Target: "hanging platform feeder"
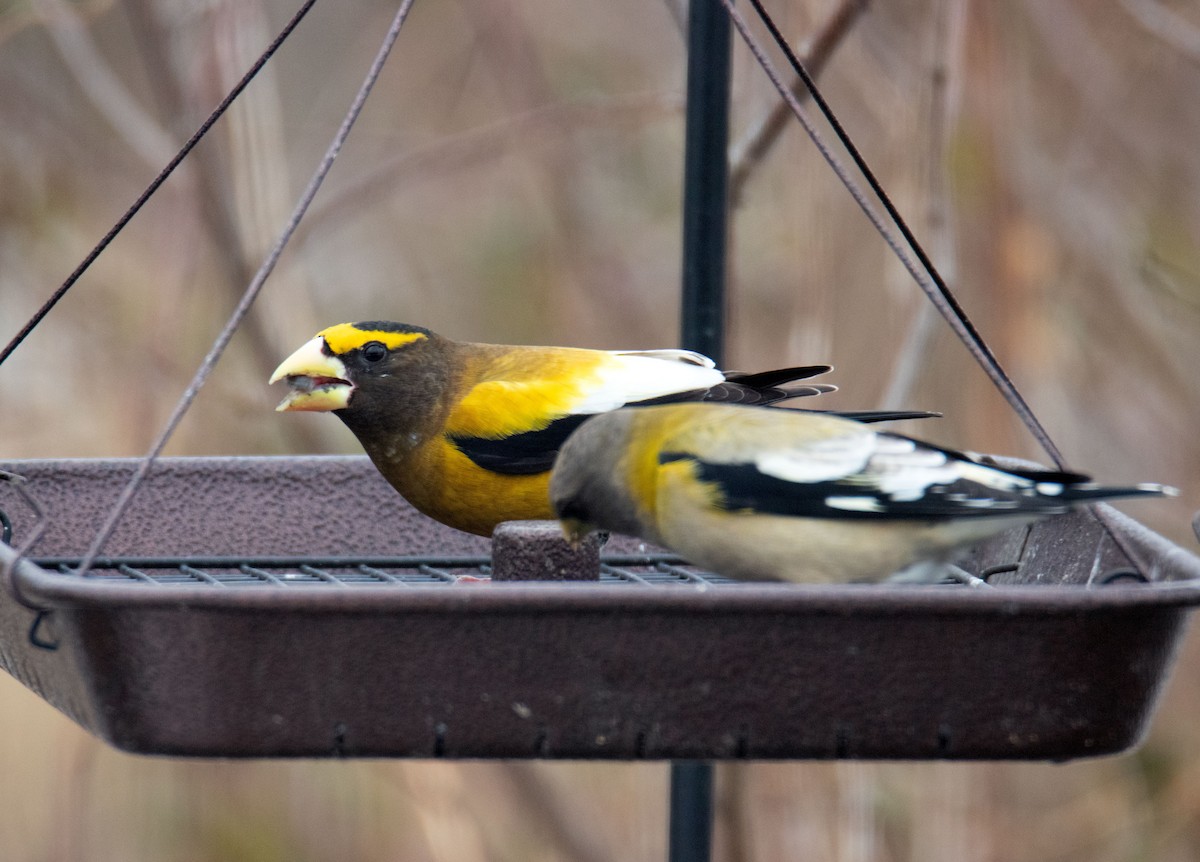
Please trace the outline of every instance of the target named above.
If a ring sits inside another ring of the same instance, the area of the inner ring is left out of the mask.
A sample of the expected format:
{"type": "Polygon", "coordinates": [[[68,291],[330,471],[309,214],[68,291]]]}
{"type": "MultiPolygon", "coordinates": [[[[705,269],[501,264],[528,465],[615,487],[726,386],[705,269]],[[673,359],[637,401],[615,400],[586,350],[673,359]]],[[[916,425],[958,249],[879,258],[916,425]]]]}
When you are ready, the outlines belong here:
{"type": "MultiPolygon", "coordinates": [[[[24,461],[1,466],[23,476],[45,513],[47,530],[0,597],[0,665],[92,733],[125,750],[155,754],[250,757],[392,756],[466,758],[834,758],[1065,759],[1121,752],[1144,734],[1190,609],[1200,601],[1200,560],[1109,508],[1105,514],[1152,582],[1131,579],[1133,565],[1091,514],[1081,512],[1001,536],[978,549],[966,568],[994,571],[995,590],[947,587],[750,585],[711,578],[631,543],[605,548],[597,583],[468,583],[498,570],[545,579],[537,530],[514,530],[489,558],[490,542],[445,528],[411,510],[362,457],[165,459],[155,469],[90,577],[70,572],[136,464],[119,460],[24,461]]],[[[13,490],[0,484],[0,507],[13,522],[15,544],[32,528],[33,518],[13,490]]]]}

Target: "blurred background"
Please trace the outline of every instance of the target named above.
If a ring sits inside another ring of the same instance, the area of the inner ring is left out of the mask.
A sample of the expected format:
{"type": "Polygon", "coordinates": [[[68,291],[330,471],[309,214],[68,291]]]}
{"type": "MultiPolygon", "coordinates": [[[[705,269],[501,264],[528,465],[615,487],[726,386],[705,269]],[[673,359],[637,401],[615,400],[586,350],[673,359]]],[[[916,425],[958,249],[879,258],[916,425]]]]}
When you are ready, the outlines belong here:
{"type": "MultiPolygon", "coordinates": [[[[803,53],[819,42],[829,49],[821,84],[853,137],[1071,463],[1109,482],[1166,481],[1183,489],[1180,499],[1123,505],[1126,512],[1194,551],[1190,519],[1200,499],[1200,10],[1190,0],[1122,0],[1110,3],[778,0],[767,7],[803,53]]],[[[379,85],[300,232],[167,452],[174,454],[358,452],[354,439],[330,416],[277,414],[265,379],[278,360],[333,322],[382,318],[417,323],[458,339],[632,349],[677,343],[684,57],[682,0],[417,2],[379,85]]],[[[665,764],[206,762],[130,757],[98,743],[11,679],[0,674],[0,858],[7,861],[89,859],[222,860],[655,860],[665,858],[665,764]]],[[[347,108],[396,7],[376,0],[326,0],[197,150],[0,371],[0,459],[143,454],[275,237],[347,108]]],[[[16,0],[0,3],[0,345],[8,340],[108,229],[299,5],[281,0],[16,0]]],[[[718,769],[717,860],[901,860],[1194,860],[1200,851],[1200,643],[1188,639],[1146,743],[1132,755],[1071,764],[735,764],[718,769]]],[[[935,408],[947,417],[907,429],[952,446],[1045,459],[792,122],[756,156],[750,144],[778,99],[742,44],[736,42],[732,161],[735,168],[727,366],[749,370],[830,361],[842,390],[820,406],[935,408]]]]}

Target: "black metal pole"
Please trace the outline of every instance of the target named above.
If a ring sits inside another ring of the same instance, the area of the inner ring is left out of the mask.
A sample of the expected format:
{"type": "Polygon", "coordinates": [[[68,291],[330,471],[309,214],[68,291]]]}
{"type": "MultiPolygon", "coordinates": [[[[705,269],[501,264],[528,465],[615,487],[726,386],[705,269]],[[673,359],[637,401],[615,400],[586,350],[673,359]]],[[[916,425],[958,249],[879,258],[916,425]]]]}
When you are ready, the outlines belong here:
{"type": "Polygon", "coordinates": [[[708,862],[711,857],[713,806],[713,768],[711,763],[702,761],[674,761],[671,766],[670,820],[669,837],[669,862],[708,862]]]}
{"type": "MultiPolygon", "coordinates": [[[[703,353],[724,364],[726,250],[731,30],[729,18],[719,0],[691,0],[689,11],[683,217],[681,345],[703,353]]],[[[699,761],[672,762],[670,785],[669,862],[709,862],[711,855],[713,812],[713,764],[699,761]]]]}
{"type": "Polygon", "coordinates": [[[692,0],[689,13],[687,90],[683,208],[682,346],[708,354],[721,365],[724,347],[728,164],[727,160],[730,83],[731,27],[729,17],[719,0],[692,0]]]}

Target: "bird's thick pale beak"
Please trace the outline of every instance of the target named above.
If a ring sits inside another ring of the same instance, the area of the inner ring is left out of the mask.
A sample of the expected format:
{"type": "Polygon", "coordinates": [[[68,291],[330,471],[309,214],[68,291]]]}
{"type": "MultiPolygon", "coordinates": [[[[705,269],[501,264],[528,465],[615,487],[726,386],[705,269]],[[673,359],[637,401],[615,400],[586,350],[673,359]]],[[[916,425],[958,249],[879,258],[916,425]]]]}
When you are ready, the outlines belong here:
{"type": "Polygon", "coordinates": [[[573,550],[578,550],[581,546],[583,541],[594,529],[590,524],[575,518],[565,518],[560,520],[560,524],[565,540],[573,550]]]}
{"type": "Polygon", "coordinates": [[[306,343],[280,364],[268,382],[272,384],[284,378],[292,389],[277,407],[276,411],[332,411],[347,407],[354,389],[353,385],[347,378],[347,371],[342,361],[326,352],[324,338],[318,336],[306,343]]]}

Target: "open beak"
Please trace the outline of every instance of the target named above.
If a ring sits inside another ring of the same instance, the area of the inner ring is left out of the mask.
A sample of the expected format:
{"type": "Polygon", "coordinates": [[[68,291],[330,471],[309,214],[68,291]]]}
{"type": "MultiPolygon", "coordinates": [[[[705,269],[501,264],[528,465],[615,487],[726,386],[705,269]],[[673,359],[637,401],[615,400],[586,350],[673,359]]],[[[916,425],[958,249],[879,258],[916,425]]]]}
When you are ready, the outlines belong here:
{"type": "Polygon", "coordinates": [[[332,411],[347,407],[354,389],[353,384],[348,380],[345,366],[340,359],[327,353],[324,340],[320,335],[306,343],[280,364],[268,382],[272,384],[285,378],[291,389],[275,410],[280,411],[332,411]]]}

